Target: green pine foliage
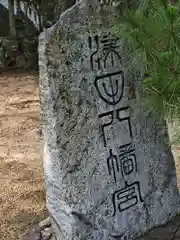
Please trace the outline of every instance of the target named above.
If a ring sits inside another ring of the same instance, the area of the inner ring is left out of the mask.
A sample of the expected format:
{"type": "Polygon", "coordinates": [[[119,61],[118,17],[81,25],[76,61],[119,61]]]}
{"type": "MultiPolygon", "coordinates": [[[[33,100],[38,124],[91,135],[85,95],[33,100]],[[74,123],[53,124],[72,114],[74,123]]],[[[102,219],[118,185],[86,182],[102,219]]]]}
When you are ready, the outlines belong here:
{"type": "Polygon", "coordinates": [[[139,0],[139,3],[136,2],[131,9],[127,8],[124,12],[123,17],[120,18],[116,27],[116,30],[120,36],[124,39],[127,46],[131,71],[140,72],[141,74],[143,88],[145,92],[146,99],[152,109],[159,111],[162,111],[166,118],[173,119],[180,116],[180,5],[178,1],[172,0],[139,0]]]}

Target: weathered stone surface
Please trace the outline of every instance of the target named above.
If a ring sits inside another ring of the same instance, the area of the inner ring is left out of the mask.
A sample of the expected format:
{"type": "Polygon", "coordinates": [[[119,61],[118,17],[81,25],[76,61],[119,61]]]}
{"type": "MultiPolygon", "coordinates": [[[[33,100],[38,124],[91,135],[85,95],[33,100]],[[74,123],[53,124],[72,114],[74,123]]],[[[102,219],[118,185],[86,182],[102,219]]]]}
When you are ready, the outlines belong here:
{"type": "Polygon", "coordinates": [[[40,230],[41,229],[43,229],[47,227],[51,226],[51,224],[50,217],[49,217],[45,219],[39,223],[40,230]]]}
{"type": "Polygon", "coordinates": [[[51,239],[52,233],[52,229],[50,228],[46,228],[41,232],[42,234],[42,240],[47,240],[51,239]]]}
{"type": "Polygon", "coordinates": [[[43,157],[48,208],[52,218],[53,227],[56,233],[57,240],[85,240],[109,240],[114,239],[129,240],[141,235],[151,228],[165,223],[179,212],[179,199],[177,187],[175,167],[171,151],[167,144],[167,133],[165,123],[146,111],[148,106],[144,106],[139,97],[140,93],[139,82],[135,80],[134,88],[130,90],[131,71],[127,68],[125,52],[119,40],[113,35],[108,17],[113,15],[110,8],[102,9],[96,1],[86,0],[77,4],[62,15],[56,25],[49,29],[40,36],[39,49],[40,81],[40,92],[43,127],[44,153],[43,157]]]}

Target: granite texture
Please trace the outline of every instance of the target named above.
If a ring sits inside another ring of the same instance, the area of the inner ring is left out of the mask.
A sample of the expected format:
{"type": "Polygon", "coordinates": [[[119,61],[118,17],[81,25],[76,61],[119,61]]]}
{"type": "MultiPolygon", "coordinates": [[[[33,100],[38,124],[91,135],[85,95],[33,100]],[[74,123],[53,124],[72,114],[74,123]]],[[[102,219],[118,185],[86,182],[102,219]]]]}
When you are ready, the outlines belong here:
{"type": "Polygon", "coordinates": [[[148,230],[154,227],[165,223],[179,212],[179,199],[177,187],[175,167],[171,150],[168,145],[168,137],[165,123],[160,118],[156,119],[142,102],[140,98],[139,82],[135,80],[134,87],[130,89],[131,72],[126,67],[126,59],[121,42],[113,33],[111,28],[112,24],[111,20],[115,12],[109,8],[103,8],[95,1],[85,0],[78,3],[61,15],[59,21],[51,28],[42,33],[39,40],[40,94],[44,144],[43,149],[43,158],[47,204],[56,234],[57,240],[111,240],[115,239],[124,240],[130,240],[142,235],[148,230]]]}

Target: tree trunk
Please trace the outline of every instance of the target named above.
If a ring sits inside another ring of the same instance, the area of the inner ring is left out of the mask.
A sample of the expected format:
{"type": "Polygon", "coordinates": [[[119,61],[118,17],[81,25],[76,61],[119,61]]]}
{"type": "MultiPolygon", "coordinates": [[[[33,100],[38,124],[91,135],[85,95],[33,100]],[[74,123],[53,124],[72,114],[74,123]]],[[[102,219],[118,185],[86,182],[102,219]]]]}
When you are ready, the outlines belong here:
{"type": "Polygon", "coordinates": [[[10,34],[12,37],[16,37],[16,28],[15,23],[14,8],[14,0],[8,0],[9,17],[10,32],[10,34]]]}

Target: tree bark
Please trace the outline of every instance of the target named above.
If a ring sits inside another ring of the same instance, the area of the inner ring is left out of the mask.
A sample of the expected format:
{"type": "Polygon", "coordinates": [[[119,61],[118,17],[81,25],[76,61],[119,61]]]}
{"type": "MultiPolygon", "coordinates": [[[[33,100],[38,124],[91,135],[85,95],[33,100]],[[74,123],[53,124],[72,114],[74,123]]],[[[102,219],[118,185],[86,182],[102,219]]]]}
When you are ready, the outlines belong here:
{"type": "Polygon", "coordinates": [[[15,22],[14,7],[14,0],[8,0],[9,17],[10,32],[10,34],[12,37],[16,37],[16,29],[15,22]]]}

